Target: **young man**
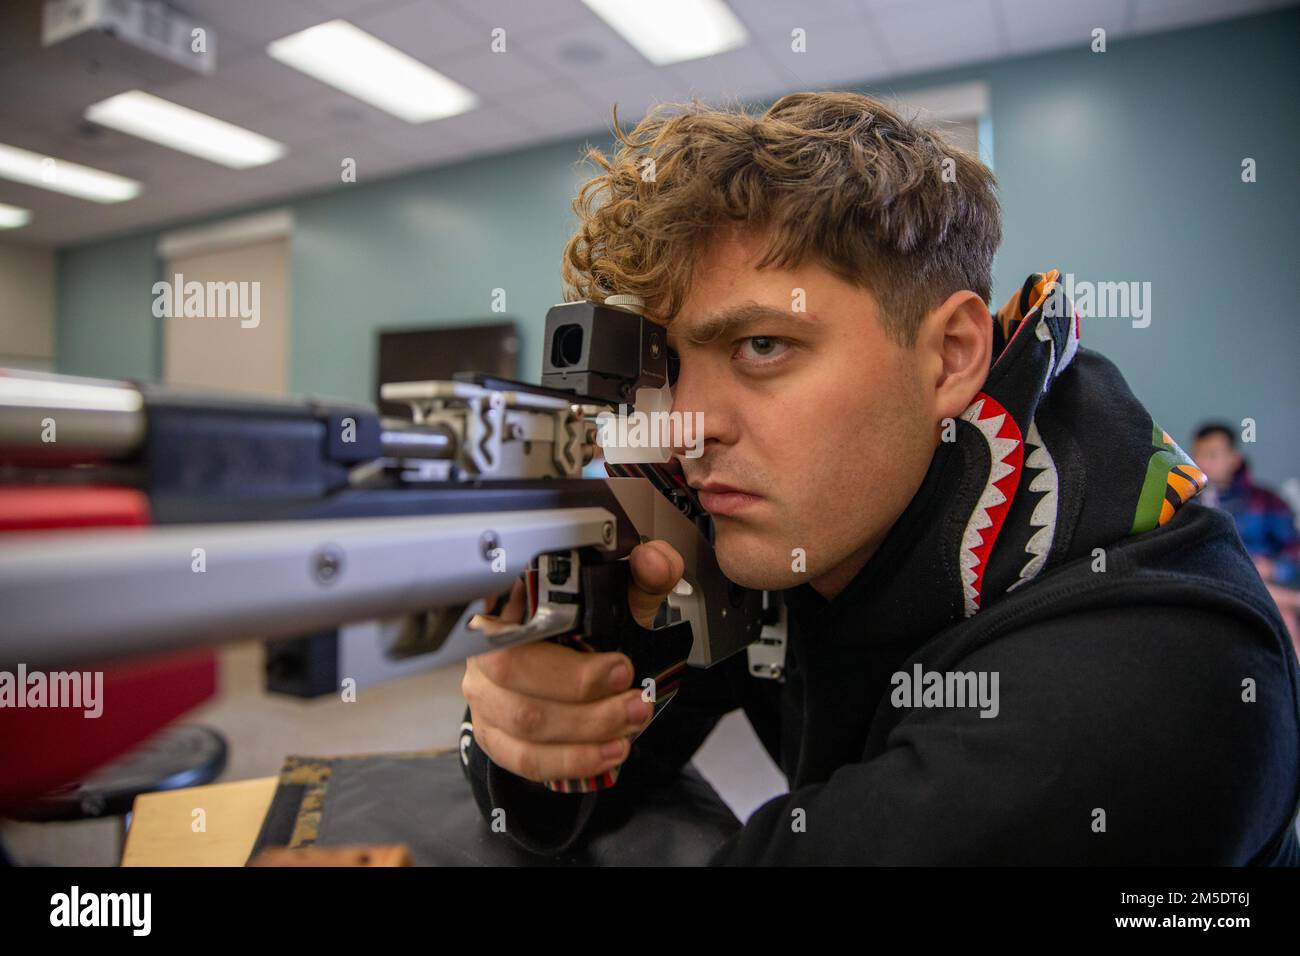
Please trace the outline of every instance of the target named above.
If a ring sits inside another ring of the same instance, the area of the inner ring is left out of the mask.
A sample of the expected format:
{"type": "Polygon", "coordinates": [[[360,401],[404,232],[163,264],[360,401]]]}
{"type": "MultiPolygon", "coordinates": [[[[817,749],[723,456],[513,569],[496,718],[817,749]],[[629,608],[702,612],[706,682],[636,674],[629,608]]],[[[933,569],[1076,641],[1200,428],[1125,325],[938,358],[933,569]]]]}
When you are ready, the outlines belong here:
{"type": "MultiPolygon", "coordinates": [[[[705,453],[680,462],[716,523],[716,555],[726,575],[746,587],[784,590],[790,617],[785,681],[750,677],[743,653],[707,671],[692,670],[653,722],[621,654],[583,654],[545,642],[472,658],[463,685],[469,708],[461,750],[483,814],[504,810],[510,838],[540,853],[573,848],[605,809],[634,807],[647,785],[677,773],[725,713],[740,706],[789,781],[790,793],[765,803],[713,858],[722,864],[1293,863],[1300,857],[1293,825],[1300,793],[1300,678],[1280,620],[1225,514],[1187,503],[1206,479],[1148,415],[1110,362],[1078,346],[1079,324],[1053,272],[1032,275],[994,317],[989,311],[991,261],[1002,234],[992,175],[985,167],[863,95],[826,93],[787,95],[760,117],[695,107],[656,112],[636,127],[575,201],[580,224],[565,253],[564,274],[573,297],[638,294],[681,357],[673,408],[704,414],[705,453]],[[550,792],[540,781],[592,775],[621,766],[615,787],[587,795],[550,792]]],[[[631,608],[644,627],[681,573],[681,558],[659,541],[634,551],[631,608]]],[[[518,620],[522,596],[518,588],[502,617],[518,620]]]]}
{"type": "Polygon", "coordinates": [[[1236,442],[1236,437],[1228,425],[1209,422],[1196,431],[1192,448],[1194,460],[1207,476],[1213,489],[1216,503],[1233,517],[1248,553],[1265,581],[1293,587],[1300,585],[1300,538],[1291,509],[1279,495],[1255,482],[1236,442]]]}

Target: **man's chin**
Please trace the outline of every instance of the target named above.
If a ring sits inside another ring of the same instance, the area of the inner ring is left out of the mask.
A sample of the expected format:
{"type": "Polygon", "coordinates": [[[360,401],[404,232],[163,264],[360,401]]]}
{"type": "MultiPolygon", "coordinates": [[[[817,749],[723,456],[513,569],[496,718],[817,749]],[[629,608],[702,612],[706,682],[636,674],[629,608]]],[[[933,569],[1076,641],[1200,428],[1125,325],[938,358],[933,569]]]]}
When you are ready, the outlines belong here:
{"type": "Polygon", "coordinates": [[[719,529],[716,536],[715,553],[720,569],[729,580],[743,587],[762,590],[783,590],[806,582],[809,576],[800,568],[796,570],[798,560],[789,547],[767,539],[762,535],[733,528],[719,529]]]}

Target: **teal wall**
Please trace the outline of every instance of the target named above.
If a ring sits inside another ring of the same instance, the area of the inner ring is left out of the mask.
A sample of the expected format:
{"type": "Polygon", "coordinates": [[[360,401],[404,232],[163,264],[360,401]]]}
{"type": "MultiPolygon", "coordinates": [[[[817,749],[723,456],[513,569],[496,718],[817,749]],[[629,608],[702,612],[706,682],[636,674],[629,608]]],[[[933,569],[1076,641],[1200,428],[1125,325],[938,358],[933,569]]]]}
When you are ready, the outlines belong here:
{"type": "Polygon", "coordinates": [[[1198,422],[1213,415],[1238,424],[1248,416],[1257,422],[1257,443],[1244,449],[1256,469],[1275,483],[1300,474],[1300,323],[1288,288],[1300,257],[1300,194],[1295,181],[1300,144],[1300,12],[1284,13],[1111,45],[1108,53],[1053,54],[990,68],[996,174],[1000,182],[1006,238],[994,266],[999,305],[1032,270],[1056,267],[1081,279],[1151,282],[1151,326],[1135,329],[1128,320],[1100,318],[1082,324],[1083,344],[1112,358],[1162,427],[1185,443],[1198,422]],[[1258,179],[1252,185],[1240,181],[1244,157],[1256,159],[1258,179]]]}
{"type": "Polygon", "coordinates": [[[351,186],[296,204],[293,243],[293,343],[291,379],[294,390],[369,398],[373,388],[375,329],[516,317],[521,327],[520,377],[536,381],[540,370],[542,317],[550,306],[563,300],[559,271],[561,251],[571,231],[570,202],[584,176],[578,164],[582,143],[568,142],[470,162],[355,189],[351,186]],[[492,313],[495,289],[504,290],[504,312],[492,313]]]}
{"type": "Polygon", "coordinates": [[[56,260],[56,312],[55,335],[56,370],[64,373],[102,377],[150,380],[157,377],[160,364],[159,320],[152,316],[152,286],[160,269],[155,256],[156,235],[148,234],[59,250],[56,260]]]}
{"type": "MultiPolygon", "coordinates": [[[[1083,329],[1084,344],[1115,359],[1162,426],[1182,441],[1201,418],[1256,419],[1259,443],[1247,450],[1259,473],[1275,482],[1300,474],[1296,416],[1300,408],[1300,329],[1287,293],[1295,267],[1300,197],[1292,179],[1300,146],[1300,71],[1294,68],[1300,13],[1294,10],[1128,41],[1114,39],[1104,55],[1081,48],[903,79],[868,91],[887,92],[980,79],[990,84],[995,168],[1000,184],[1006,237],[995,264],[995,305],[1011,294],[1030,271],[1056,267],[1083,280],[1151,282],[1152,322],[1140,330],[1124,319],[1093,319],[1083,329]],[[1247,155],[1258,162],[1258,182],[1242,184],[1239,163],[1247,155]]],[[[505,289],[508,315],[523,320],[522,377],[533,378],[540,364],[540,322],[548,306],[561,299],[558,259],[572,222],[569,203],[583,172],[576,164],[584,141],[574,140],[373,183],[361,182],[286,203],[294,211],[292,389],[361,400],[371,396],[375,329],[502,318],[490,312],[492,289],[505,289]]],[[[159,268],[152,253],[157,231],[63,250],[58,257],[57,367],[70,373],[149,378],[158,374],[158,325],[149,312],[149,290],[159,268]]]]}

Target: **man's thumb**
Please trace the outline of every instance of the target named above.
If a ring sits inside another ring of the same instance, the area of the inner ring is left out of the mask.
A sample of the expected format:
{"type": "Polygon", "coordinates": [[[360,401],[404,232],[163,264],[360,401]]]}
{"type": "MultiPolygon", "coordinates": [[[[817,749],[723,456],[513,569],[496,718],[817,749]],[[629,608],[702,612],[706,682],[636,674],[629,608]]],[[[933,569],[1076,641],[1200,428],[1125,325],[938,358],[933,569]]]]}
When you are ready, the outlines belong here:
{"type": "Polygon", "coordinates": [[[656,540],[638,546],[632,552],[629,559],[631,567],[632,581],[629,587],[628,601],[633,617],[641,627],[650,628],[660,605],[681,578],[684,571],[684,561],[675,549],[664,541],[656,540]]]}

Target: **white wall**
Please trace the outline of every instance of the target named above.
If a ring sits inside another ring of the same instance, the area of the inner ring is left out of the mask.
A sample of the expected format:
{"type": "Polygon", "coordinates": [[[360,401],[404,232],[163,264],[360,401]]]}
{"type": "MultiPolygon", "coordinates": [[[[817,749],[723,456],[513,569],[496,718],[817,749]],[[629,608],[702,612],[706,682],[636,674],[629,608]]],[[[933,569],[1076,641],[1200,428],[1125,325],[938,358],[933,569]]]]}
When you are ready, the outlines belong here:
{"type": "Polygon", "coordinates": [[[55,273],[53,249],[0,242],[0,366],[48,370],[53,369],[55,305],[55,273]]]}

